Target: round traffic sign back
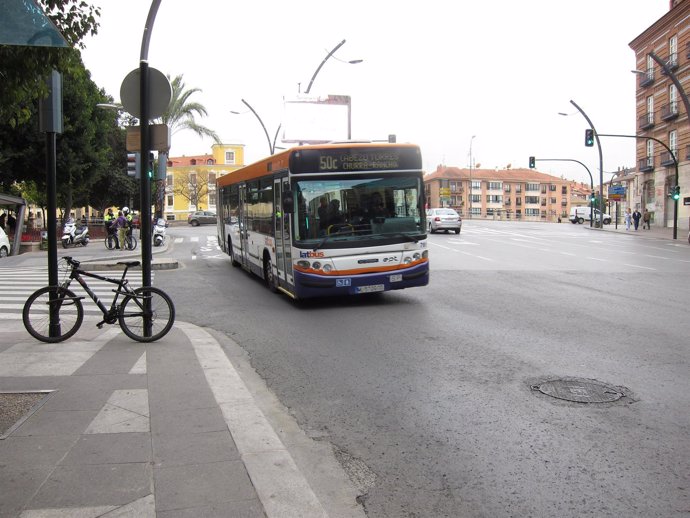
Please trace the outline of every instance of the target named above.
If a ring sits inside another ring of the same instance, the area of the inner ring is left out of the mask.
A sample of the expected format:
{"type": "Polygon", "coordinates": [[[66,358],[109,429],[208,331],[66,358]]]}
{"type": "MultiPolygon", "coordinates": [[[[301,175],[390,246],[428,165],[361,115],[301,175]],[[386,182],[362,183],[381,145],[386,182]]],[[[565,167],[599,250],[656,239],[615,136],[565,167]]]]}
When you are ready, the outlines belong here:
{"type": "MultiPolygon", "coordinates": [[[[168,107],[172,97],[172,88],[170,82],[164,74],[155,68],[149,68],[149,119],[153,119],[162,116],[168,107]]],[[[134,69],[126,76],[121,85],[120,98],[123,106],[127,112],[136,117],[141,118],[140,101],[140,69],[134,69]]]]}

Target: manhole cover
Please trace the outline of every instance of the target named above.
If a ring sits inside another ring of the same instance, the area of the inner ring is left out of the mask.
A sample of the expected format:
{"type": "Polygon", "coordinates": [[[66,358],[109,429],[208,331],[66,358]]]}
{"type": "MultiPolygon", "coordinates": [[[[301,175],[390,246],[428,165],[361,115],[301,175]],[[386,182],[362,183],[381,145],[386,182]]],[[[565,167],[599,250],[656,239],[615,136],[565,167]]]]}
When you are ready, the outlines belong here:
{"type": "Polygon", "coordinates": [[[625,394],[615,387],[593,380],[571,379],[557,379],[547,381],[531,386],[532,390],[536,390],[544,394],[555,398],[574,402],[585,403],[603,403],[616,401],[623,397],[625,394]]]}

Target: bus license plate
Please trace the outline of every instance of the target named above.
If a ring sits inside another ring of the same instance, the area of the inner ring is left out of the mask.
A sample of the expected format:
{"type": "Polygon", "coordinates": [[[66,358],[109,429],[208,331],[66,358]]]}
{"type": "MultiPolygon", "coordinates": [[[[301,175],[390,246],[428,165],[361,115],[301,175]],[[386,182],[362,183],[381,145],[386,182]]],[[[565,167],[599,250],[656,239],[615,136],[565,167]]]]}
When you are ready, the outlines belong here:
{"type": "Polygon", "coordinates": [[[356,287],[356,292],[359,293],[365,293],[380,292],[384,291],[384,285],[382,284],[378,284],[376,285],[372,285],[362,286],[356,287]]]}
{"type": "Polygon", "coordinates": [[[402,274],[394,274],[390,275],[390,282],[398,282],[402,281],[402,274]]]}

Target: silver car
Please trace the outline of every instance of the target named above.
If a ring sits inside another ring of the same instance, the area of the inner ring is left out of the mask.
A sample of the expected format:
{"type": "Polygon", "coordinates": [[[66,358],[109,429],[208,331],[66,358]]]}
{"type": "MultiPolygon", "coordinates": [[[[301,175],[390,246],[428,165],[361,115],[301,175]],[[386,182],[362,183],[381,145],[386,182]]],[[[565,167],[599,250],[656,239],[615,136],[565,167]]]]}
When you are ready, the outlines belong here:
{"type": "Polygon", "coordinates": [[[188,224],[194,226],[198,226],[202,224],[216,224],[217,220],[217,217],[215,213],[208,211],[197,211],[188,215],[188,224]]]}
{"type": "Polygon", "coordinates": [[[452,230],[457,234],[460,233],[462,226],[462,220],[459,214],[452,208],[433,208],[426,211],[427,225],[427,229],[429,233],[435,233],[436,231],[443,230],[447,233],[452,230]]]}

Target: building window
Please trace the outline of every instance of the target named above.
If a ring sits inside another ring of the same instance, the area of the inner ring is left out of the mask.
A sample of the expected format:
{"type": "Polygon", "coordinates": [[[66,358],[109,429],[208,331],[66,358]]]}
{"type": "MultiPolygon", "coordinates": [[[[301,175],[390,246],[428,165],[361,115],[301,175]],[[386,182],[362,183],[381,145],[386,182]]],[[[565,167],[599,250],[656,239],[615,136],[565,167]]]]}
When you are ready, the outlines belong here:
{"type": "Polygon", "coordinates": [[[526,191],[537,191],[537,193],[540,189],[540,185],[537,183],[527,183],[526,186],[526,191]]]}
{"type": "Polygon", "coordinates": [[[502,203],[502,195],[487,195],[486,198],[487,203],[492,203],[494,204],[498,203],[502,203]]]}
{"type": "Polygon", "coordinates": [[[173,183],[174,179],[173,175],[166,175],[166,185],[169,186],[173,186],[173,183]]]}
{"type": "Polygon", "coordinates": [[[481,216],[481,207],[472,207],[470,213],[474,216],[481,216]]]}
{"type": "Polygon", "coordinates": [[[550,199],[550,203],[552,204],[556,204],[556,199],[555,197],[551,197],[550,199]]]}
{"type": "Polygon", "coordinates": [[[525,196],[525,203],[528,204],[537,204],[539,203],[540,197],[538,196],[525,196]]]}
{"type": "Polygon", "coordinates": [[[669,132],[669,147],[674,156],[677,156],[677,130],[673,130],[669,132]]]}
{"type": "Polygon", "coordinates": [[[506,184],[508,183],[504,184],[504,192],[509,193],[511,192],[511,188],[510,184],[506,184]]]}
{"type": "Polygon", "coordinates": [[[471,184],[471,188],[472,190],[476,189],[480,190],[481,188],[481,181],[472,181],[471,184]]]}
{"type": "Polygon", "coordinates": [[[215,191],[213,192],[209,192],[208,195],[208,202],[210,206],[215,206],[216,204],[216,193],[215,191]]]}
{"type": "Polygon", "coordinates": [[[233,151],[225,151],[225,164],[235,164],[235,152],[233,151]]]}
{"type": "Polygon", "coordinates": [[[650,139],[648,139],[646,144],[646,148],[647,158],[653,158],[654,154],[654,141],[650,139]]]}
{"type": "Polygon", "coordinates": [[[678,42],[677,36],[673,35],[669,40],[669,58],[668,62],[669,66],[674,66],[678,65],[677,52],[678,52],[677,48],[678,42]]]}
{"type": "Polygon", "coordinates": [[[540,214],[540,210],[538,209],[534,209],[528,208],[526,209],[525,210],[525,215],[528,216],[539,216],[540,214]]]}
{"type": "Polygon", "coordinates": [[[567,195],[567,186],[562,186],[562,192],[561,190],[562,195],[567,195]]]}
{"type": "Polygon", "coordinates": [[[472,193],[471,198],[472,203],[481,203],[481,195],[479,194],[473,194],[472,193]]]}
{"type": "Polygon", "coordinates": [[[489,190],[501,190],[502,188],[502,182],[489,182],[489,190]]]}
{"type": "Polygon", "coordinates": [[[554,184],[550,184],[549,189],[550,191],[555,192],[556,190],[556,185],[554,184]]]}
{"type": "Polygon", "coordinates": [[[174,199],[173,195],[167,195],[166,198],[166,204],[168,207],[172,207],[174,204],[174,199]]]}

